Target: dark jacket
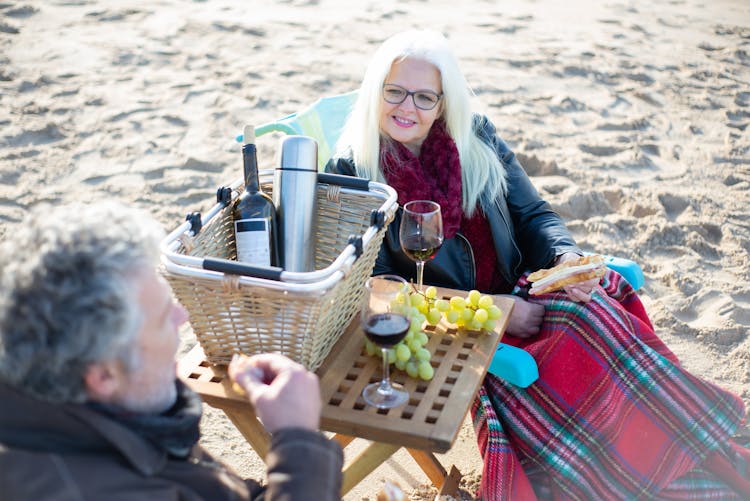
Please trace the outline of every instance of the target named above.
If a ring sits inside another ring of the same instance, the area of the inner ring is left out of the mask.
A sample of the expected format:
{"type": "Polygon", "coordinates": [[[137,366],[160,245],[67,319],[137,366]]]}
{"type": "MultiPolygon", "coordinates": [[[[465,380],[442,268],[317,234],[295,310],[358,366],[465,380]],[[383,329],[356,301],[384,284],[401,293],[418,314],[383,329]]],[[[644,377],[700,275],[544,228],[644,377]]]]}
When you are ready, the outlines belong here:
{"type": "MultiPolygon", "coordinates": [[[[556,256],[568,252],[582,253],[562,220],[540,196],[514,154],[497,134],[494,126],[485,116],[475,116],[474,123],[475,134],[495,150],[506,171],[507,193],[505,197],[498,197],[492,207],[486,211],[497,256],[496,269],[507,284],[514,284],[526,270],[534,270],[551,265],[556,256]]],[[[426,264],[424,272],[424,282],[440,286],[468,290],[475,288],[476,267],[473,250],[466,237],[459,232],[452,238],[446,240],[434,259],[426,264]]],[[[416,278],[415,264],[401,251],[399,243],[399,230],[401,211],[399,207],[396,217],[389,227],[375,266],[374,274],[394,272],[408,278],[416,278]]],[[[356,171],[351,158],[334,158],[325,166],[328,172],[354,176],[356,171]]]]}
{"type": "Polygon", "coordinates": [[[0,400],[3,409],[0,413],[0,499],[11,501],[69,501],[166,500],[173,501],[273,499],[314,499],[327,500],[340,499],[342,454],[339,446],[319,433],[298,429],[283,430],[274,434],[267,459],[269,484],[267,490],[253,480],[244,481],[217,462],[197,445],[187,459],[177,459],[168,455],[131,430],[84,405],[54,405],[23,395],[0,384],[0,400]]]}

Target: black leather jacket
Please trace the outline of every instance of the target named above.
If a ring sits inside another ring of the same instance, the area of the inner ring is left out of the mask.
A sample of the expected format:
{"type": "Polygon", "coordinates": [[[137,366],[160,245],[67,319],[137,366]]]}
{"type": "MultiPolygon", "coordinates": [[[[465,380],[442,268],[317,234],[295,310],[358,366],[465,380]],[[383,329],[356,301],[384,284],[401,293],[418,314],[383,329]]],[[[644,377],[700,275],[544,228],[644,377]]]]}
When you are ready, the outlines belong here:
{"type": "MultiPolygon", "coordinates": [[[[501,138],[497,136],[495,126],[484,116],[475,116],[474,121],[475,134],[495,150],[506,171],[507,195],[497,198],[492,208],[486,211],[497,256],[496,269],[507,284],[515,284],[518,278],[527,270],[534,270],[551,265],[555,257],[566,252],[582,253],[561,219],[539,195],[515,155],[501,138]]],[[[467,238],[459,232],[452,238],[446,240],[434,259],[424,266],[424,283],[445,287],[469,290],[475,288],[476,267],[473,250],[467,238]]],[[[373,274],[393,273],[415,280],[416,266],[402,251],[399,244],[399,229],[401,214],[400,207],[394,221],[390,224],[376,263],[373,274]]],[[[327,163],[326,172],[356,176],[352,158],[333,158],[327,163]]],[[[511,291],[487,291],[497,293],[506,293],[511,291]]]]}

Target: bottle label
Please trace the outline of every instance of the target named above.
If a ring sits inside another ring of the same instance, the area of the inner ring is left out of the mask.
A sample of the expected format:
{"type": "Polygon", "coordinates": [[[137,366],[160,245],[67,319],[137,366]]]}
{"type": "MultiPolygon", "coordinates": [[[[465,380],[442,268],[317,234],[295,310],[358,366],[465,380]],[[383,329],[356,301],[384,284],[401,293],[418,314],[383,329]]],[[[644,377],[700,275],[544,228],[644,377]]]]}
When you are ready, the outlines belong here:
{"type": "Polygon", "coordinates": [[[253,218],[249,219],[235,220],[235,233],[237,253],[237,260],[248,264],[267,267],[271,265],[270,234],[269,221],[265,218],[253,218]]]}

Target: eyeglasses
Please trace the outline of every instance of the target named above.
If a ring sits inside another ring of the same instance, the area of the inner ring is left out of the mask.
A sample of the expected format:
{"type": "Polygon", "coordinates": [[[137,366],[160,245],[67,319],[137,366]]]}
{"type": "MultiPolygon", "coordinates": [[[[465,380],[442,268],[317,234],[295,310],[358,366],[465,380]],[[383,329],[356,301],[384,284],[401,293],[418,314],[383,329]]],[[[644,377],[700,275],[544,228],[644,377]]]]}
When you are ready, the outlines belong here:
{"type": "Polygon", "coordinates": [[[392,84],[383,84],[383,97],[385,101],[391,104],[402,104],[408,96],[411,96],[414,104],[419,109],[427,111],[434,109],[442,97],[442,95],[429,90],[424,90],[410,91],[398,85],[392,84]]]}

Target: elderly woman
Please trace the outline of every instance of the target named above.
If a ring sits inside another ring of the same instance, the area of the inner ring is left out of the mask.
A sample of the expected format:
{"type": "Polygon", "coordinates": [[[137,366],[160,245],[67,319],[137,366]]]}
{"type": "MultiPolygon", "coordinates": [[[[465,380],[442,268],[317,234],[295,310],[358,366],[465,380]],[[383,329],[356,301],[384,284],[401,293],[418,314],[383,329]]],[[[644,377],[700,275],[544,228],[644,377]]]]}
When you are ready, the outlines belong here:
{"type": "MultiPolygon", "coordinates": [[[[376,52],[364,76],[358,98],[327,171],[384,181],[396,189],[400,205],[419,199],[435,200],[443,207],[445,243],[424,271],[424,283],[512,295],[516,303],[509,320],[507,341],[528,350],[538,361],[540,380],[523,390],[488,374],[472,410],[480,448],[485,460],[481,489],[482,499],[601,499],[624,498],[693,499],[746,499],[750,494],[747,467],[750,454],[730,438],[745,417],[741,399],[687,373],[667,347],[656,336],[641,303],[628,283],[615,273],[568,286],[558,292],[528,297],[527,272],[577,258],[581,252],[561,219],[538,194],[520,164],[486,117],[472,113],[469,88],[444,36],[430,31],[409,31],[387,39],[376,52]]],[[[401,251],[398,236],[400,213],[387,231],[374,273],[397,273],[413,279],[415,264],[401,251]]]]}

